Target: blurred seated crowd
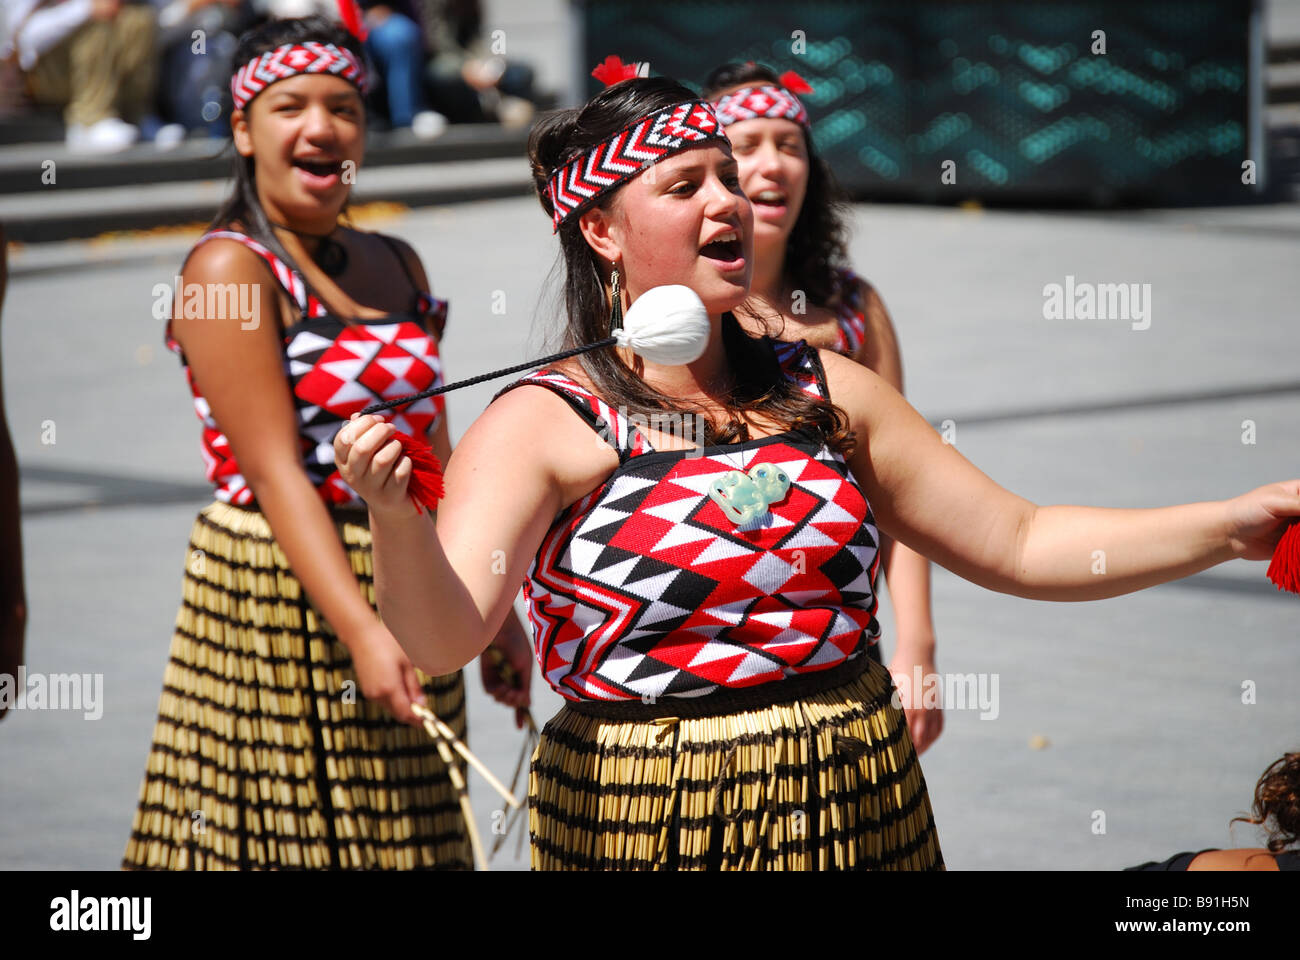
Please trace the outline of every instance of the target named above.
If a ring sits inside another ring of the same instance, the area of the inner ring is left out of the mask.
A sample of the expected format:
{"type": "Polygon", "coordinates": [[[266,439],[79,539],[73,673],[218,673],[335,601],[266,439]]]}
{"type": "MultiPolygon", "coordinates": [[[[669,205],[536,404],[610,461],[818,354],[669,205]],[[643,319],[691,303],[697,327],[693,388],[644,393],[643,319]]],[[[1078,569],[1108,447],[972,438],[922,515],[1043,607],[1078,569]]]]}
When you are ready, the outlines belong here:
{"type": "MultiPolygon", "coordinates": [[[[78,152],[112,153],[143,139],[168,150],[189,136],[228,136],[230,100],[227,85],[238,35],[265,20],[321,14],[342,21],[340,0],[0,0],[0,116],[42,110],[59,110],[65,126],[67,147],[78,152]]],[[[435,139],[450,123],[497,123],[512,128],[529,125],[537,103],[532,68],[494,52],[504,46],[485,34],[482,4],[475,0],[341,0],[359,7],[368,34],[364,44],[374,78],[367,103],[370,126],[385,129],[409,128],[419,139],[435,139]]]]}

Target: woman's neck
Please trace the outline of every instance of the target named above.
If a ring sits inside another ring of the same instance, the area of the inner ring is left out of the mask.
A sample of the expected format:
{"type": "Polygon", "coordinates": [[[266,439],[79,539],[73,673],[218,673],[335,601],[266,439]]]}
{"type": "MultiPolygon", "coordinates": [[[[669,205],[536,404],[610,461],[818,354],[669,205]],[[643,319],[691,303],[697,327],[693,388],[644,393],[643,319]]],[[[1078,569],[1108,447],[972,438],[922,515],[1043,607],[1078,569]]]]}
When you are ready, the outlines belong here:
{"type": "Polygon", "coordinates": [[[292,235],[297,237],[308,250],[313,249],[320,243],[320,239],[327,236],[337,228],[341,208],[323,208],[313,211],[308,215],[295,215],[282,210],[272,201],[263,195],[259,189],[258,197],[268,221],[277,226],[277,234],[282,240],[287,236],[292,235]]]}
{"type": "Polygon", "coordinates": [[[750,288],[750,296],[759,298],[774,305],[782,300],[785,292],[784,262],[786,250],[785,240],[781,239],[762,244],[756,241],[754,251],[754,264],[750,288]]]}

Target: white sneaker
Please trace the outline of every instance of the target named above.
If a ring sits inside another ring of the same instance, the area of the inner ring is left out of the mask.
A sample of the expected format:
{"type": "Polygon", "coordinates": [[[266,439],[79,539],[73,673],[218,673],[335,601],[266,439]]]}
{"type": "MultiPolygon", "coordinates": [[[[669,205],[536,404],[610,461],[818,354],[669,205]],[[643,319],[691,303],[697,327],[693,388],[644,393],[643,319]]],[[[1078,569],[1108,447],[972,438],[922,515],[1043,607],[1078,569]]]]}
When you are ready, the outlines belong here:
{"type": "Polygon", "coordinates": [[[423,111],[416,114],[412,119],[411,130],[418,139],[425,140],[434,140],[443,133],[448,125],[448,119],[440,113],[433,111],[423,111]]]}
{"type": "Polygon", "coordinates": [[[176,123],[169,123],[160,127],[154,136],[154,147],[160,151],[168,151],[180,145],[186,139],[186,130],[183,125],[176,123]]]}
{"type": "Polygon", "coordinates": [[[528,126],[532,121],[535,111],[534,105],[526,99],[511,96],[503,95],[497,110],[498,119],[502,127],[506,129],[516,129],[528,126]]]}
{"type": "Polygon", "coordinates": [[[85,153],[110,153],[119,152],[127,148],[139,138],[139,129],[134,125],[127,123],[116,117],[107,117],[91,125],[70,125],[67,132],[67,146],[70,151],[85,153]]]}

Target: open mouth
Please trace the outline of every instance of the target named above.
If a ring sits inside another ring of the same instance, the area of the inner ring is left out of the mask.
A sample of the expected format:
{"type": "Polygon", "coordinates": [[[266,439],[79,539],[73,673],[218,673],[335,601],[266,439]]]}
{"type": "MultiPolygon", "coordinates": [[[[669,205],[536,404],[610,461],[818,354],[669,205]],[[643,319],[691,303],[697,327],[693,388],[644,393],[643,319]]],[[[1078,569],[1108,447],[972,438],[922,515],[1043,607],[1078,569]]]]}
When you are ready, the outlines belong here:
{"type": "Polygon", "coordinates": [[[342,165],[340,161],[312,160],[294,159],[293,165],[314,177],[324,181],[341,175],[342,165]]]}
{"type": "Polygon", "coordinates": [[[743,246],[736,231],[732,231],[719,237],[702,247],[700,251],[701,255],[707,258],[723,264],[730,265],[743,258],[743,246]]]}
{"type": "Polygon", "coordinates": [[[787,201],[787,197],[782,191],[769,189],[760,192],[751,198],[751,203],[755,205],[773,207],[784,207],[787,201]]]}

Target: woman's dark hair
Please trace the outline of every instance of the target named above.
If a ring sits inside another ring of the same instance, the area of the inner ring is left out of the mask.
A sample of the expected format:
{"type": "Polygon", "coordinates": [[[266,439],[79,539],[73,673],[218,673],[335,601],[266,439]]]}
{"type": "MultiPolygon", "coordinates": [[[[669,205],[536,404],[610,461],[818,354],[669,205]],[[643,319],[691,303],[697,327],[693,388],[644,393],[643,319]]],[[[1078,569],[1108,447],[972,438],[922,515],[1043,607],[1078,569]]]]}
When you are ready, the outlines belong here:
{"type": "MultiPolygon", "coordinates": [[[[273,20],[249,30],[240,37],[233,57],[232,70],[238,70],[260,55],[283,45],[314,41],[347,49],[357,57],[358,62],[365,63],[365,53],[359,40],[337,24],[320,15],[296,19],[273,20]]],[[[242,225],[245,233],[272,251],[302,278],[308,294],[316,295],[305,275],[277,238],[257,196],[255,163],[253,157],[245,157],[235,151],[232,170],[233,190],[210,222],[208,230],[226,227],[236,221],[242,225]]],[[[224,91],[226,115],[230,113],[233,106],[230,89],[224,91]]]]}
{"type": "MultiPolygon", "coordinates": [[[[822,306],[832,305],[838,293],[836,268],[847,264],[846,236],[847,200],[826,163],[817,153],[810,137],[805,132],[805,142],[809,165],[808,185],[802,206],[787,242],[783,275],[792,288],[806,291],[809,301],[822,306]]],[[[711,101],[738,87],[756,84],[781,85],[774,71],[753,62],[724,64],[711,72],[705,82],[703,95],[711,101]]]]}
{"type": "Polygon", "coordinates": [[[1275,855],[1300,842],[1300,752],[1284,754],[1265,770],[1255,787],[1252,815],[1248,817],[1236,817],[1231,822],[1240,821],[1263,826],[1270,833],[1266,848],[1275,855]]]}
{"type": "MultiPolygon", "coordinates": [[[[722,317],[722,341],[735,386],[722,398],[731,420],[720,427],[703,416],[703,444],[729,443],[746,437],[747,430],[737,415],[743,412],[758,413],[790,429],[805,428],[821,436],[831,448],[847,455],[854,441],[845,414],[826,399],[809,396],[783,375],[771,344],[749,336],[730,312],[722,317]]],[[[527,147],[536,189],[543,208],[551,215],[553,207],[545,192],[548,180],[557,169],[648,114],[698,97],[688,89],[668,78],[636,78],[608,86],[581,108],[557,111],[542,117],[532,129],[527,147]]],[[[561,221],[558,232],[564,269],[564,307],[567,319],[561,343],[565,349],[595,342],[609,336],[610,309],[600,259],[583,237],[578,224],[580,213],[572,212],[561,221]]],[[[609,404],[643,416],[690,413],[678,399],[654,390],[625,365],[614,350],[600,350],[582,354],[579,361],[596,392],[609,404]]],[[[607,210],[619,193],[617,187],[597,204],[607,210]]]]}

